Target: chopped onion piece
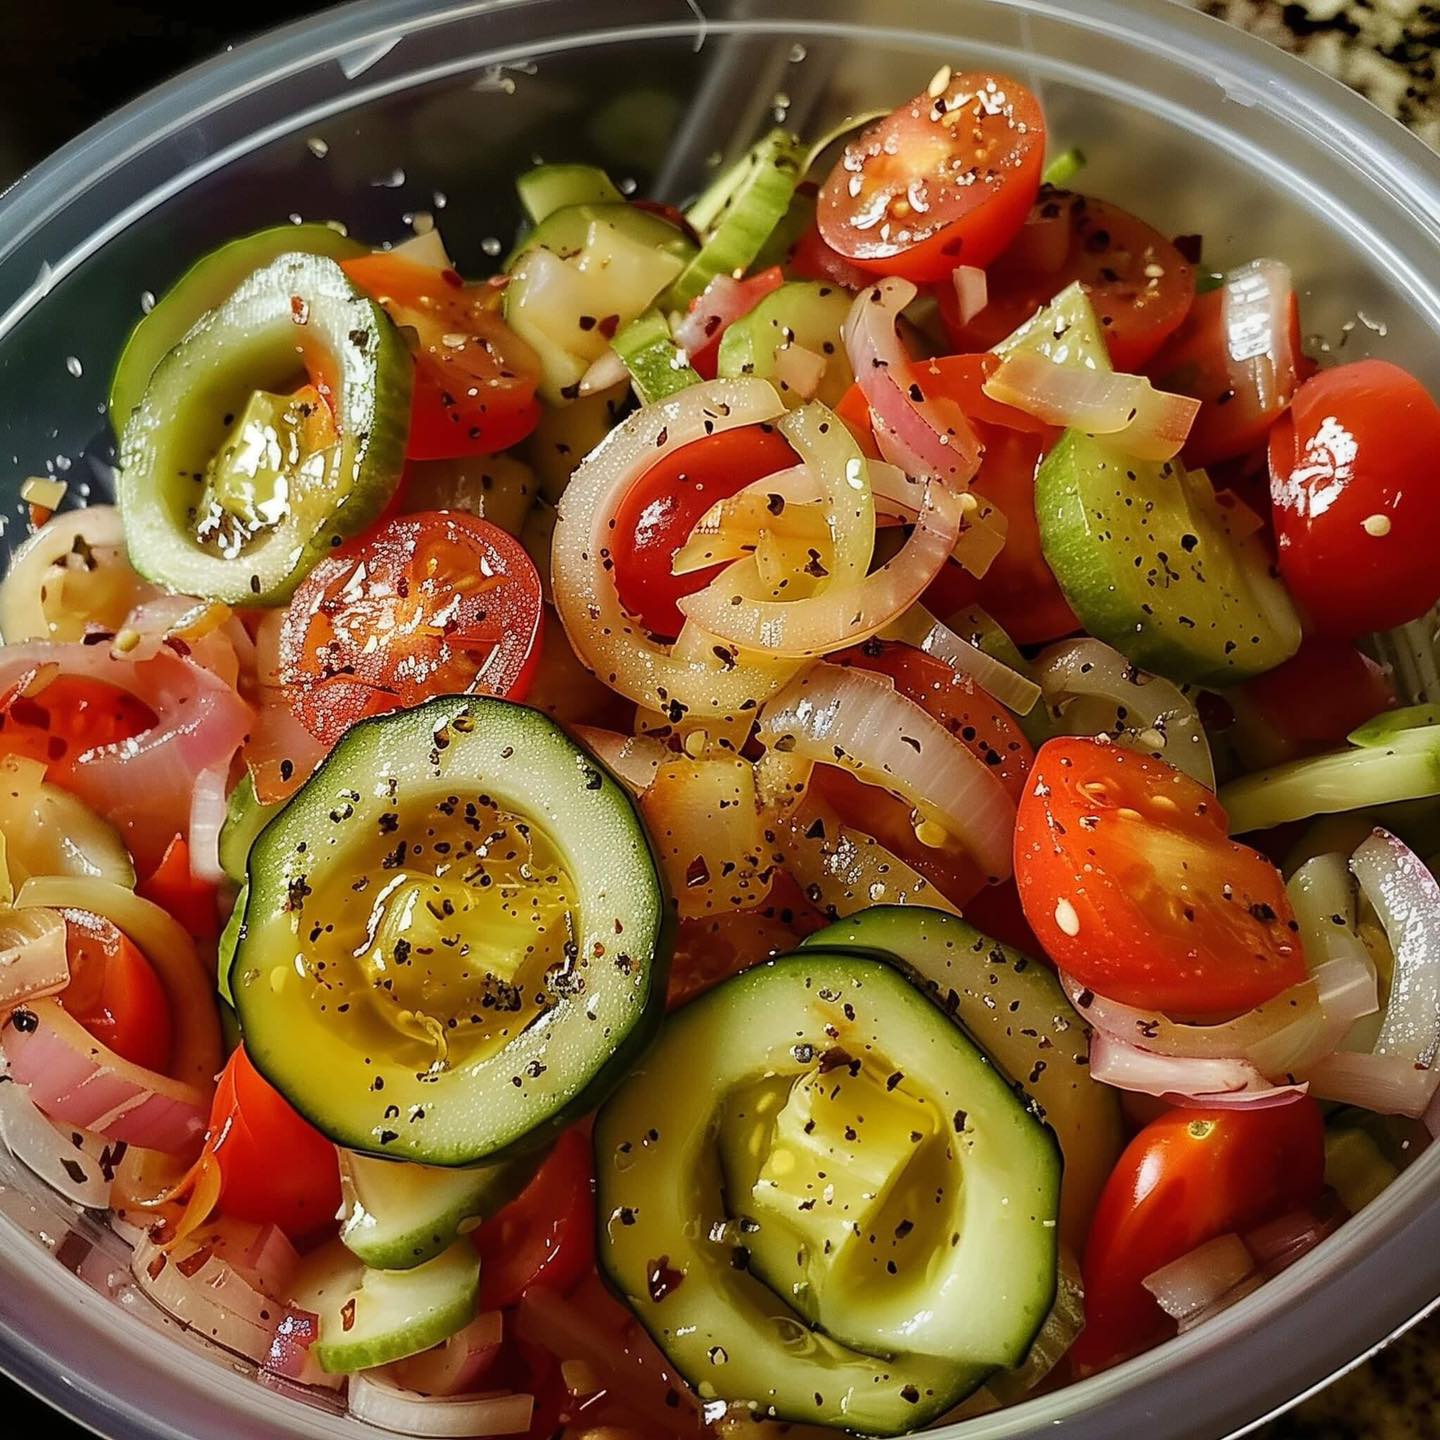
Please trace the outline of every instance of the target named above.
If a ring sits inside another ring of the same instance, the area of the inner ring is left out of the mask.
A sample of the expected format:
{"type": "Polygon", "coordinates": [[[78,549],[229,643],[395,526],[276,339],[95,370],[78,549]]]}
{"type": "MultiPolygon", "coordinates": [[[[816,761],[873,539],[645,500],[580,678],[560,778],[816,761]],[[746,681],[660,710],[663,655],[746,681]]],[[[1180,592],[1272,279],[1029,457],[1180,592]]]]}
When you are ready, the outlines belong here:
{"type": "Polygon", "coordinates": [[[228,765],[213,767],[204,771],[197,777],[192,797],[189,826],[189,857],[192,874],[198,881],[217,884],[226,877],[219,859],[219,836],[227,815],[228,765]]]}
{"type": "Polygon", "coordinates": [[[478,1437],[523,1434],[530,1429],[534,1398],[531,1394],[503,1393],[441,1397],[418,1395],[363,1371],[351,1376],[348,1389],[348,1409],[355,1418],[398,1434],[421,1437],[478,1437]]]}
{"type": "Polygon", "coordinates": [[[613,347],[608,347],[598,358],[593,361],[580,380],[578,394],[583,397],[607,391],[623,383],[628,385],[630,376],[623,360],[613,347]]]}
{"type": "Polygon", "coordinates": [[[1309,1069],[1308,1077],[1312,1093],[1319,1099],[1358,1106],[1383,1114],[1398,1114],[1417,1118],[1426,1114],[1440,1087],[1440,1070],[1421,1067],[1403,1057],[1341,1050],[1335,1052],[1309,1069]]]}
{"type": "Polygon", "coordinates": [[[1054,643],[1038,656],[1033,665],[1051,717],[1063,727],[1062,733],[1086,735],[1108,734],[1121,746],[1165,760],[1213,791],[1215,787],[1214,768],[1206,735],[1195,702],[1171,681],[1138,669],[1117,651],[1098,639],[1086,637],[1054,643]]]}
{"type": "Polygon", "coordinates": [[[303,1385],[339,1390],[345,1383],[346,1376],[325,1372],[310,1352],[319,1332],[319,1317],[311,1312],[289,1307],[284,1312],[274,1331],[268,1352],[262,1364],[262,1375],[271,1375],[303,1385]]]}
{"type": "Polygon", "coordinates": [[[755,704],[781,688],[797,667],[716,647],[714,639],[688,626],[672,649],[656,642],[621,607],[611,571],[610,535],[617,505],[651,465],[679,447],[711,433],[776,420],[785,410],[771,385],[759,379],[705,381],[628,416],[576,469],[561,500],[551,553],[555,603],[575,653],[605,684],[650,711],[672,711],[675,705],[701,723],[750,714],[755,704]]]}
{"type": "Polygon", "coordinates": [[[880,633],[882,638],[909,644],[943,661],[958,673],[968,675],[992,697],[1017,714],[1028,714],[1041,694],[1040,687],[1028,678],[965,639],[935,618],[923,606],[916,604],[880,633]]]}
{"type": "Polygon", "coordinates": [[[65,988],[70,978],[66,947],[66,927],[63,917],[56,910],[38,908],[17,910],[0,908],[0,1013],[20,1002],[56,993],[65,988]]]}
{"type": "Polygon", "coordinates": [[[1157,391],[1144,376],[1063,366],[1034,351],[1023,351],[1009,355],[983,385],[985,395],[1049,423],[1107,437],[1121,453],[1147,460],[1168,460],[1180,453],[1200,406],[1198,399],[1157,391]]]}
{"type": "Polygon", "coordinates": [[[650,736],[629,736],[586,725],[572,726],[572,734],[606,764],[634,795],[639,796],[651,785],[658,768],[673,755],[663,742],[650,736]]]}
{"type": "Polygon", "coordinates": [[[1146,1276],[1141,1282],[1171,1318],[1180,1321],[1211,1306],[1251,1274],[1255,1267],[1254,1259],[1239,1235],[1229,1233],[1211,1240],[1146,1276]]]}
{"type": "Polygon", "coordinates": [[[959,265],[951,272],[958,306],[958,321],[961,326],[968,324],[988,303],[988,285],[986,272],[977,266],[959,265]]]}
{"type": "Polygon", "coordinates": [[[26,1086],[0,1074],[0,1139],[11,1154],[66,1199],[85,1208],[104,1210],[109,1207],[111,1182],[126,1148],[124,1141],[111,1142],[87,1130],[55,1124],[36,1107],[26,1086]]]}
{"type": "Polygon", "coordinates": [[[897,316],[916,297],[917,289],[911,282],[888,276],[858,293],[841,331],[855,377],[870,407],[877,441],[884,456],[916,478],[936,478],[954,491],[964,490],[978,469],[982,447],[958,404],[946,397],[926,397],[920,374],[896,331],[897,316]]]}
{"type": "Polygon", "coordinates": [[[1093,1078],[1119,1089],[1155,1096],[1173,1105],[1196,1108],[1268,1108],[1290,1103],[1307,1093],[1307,1084],[1272,1084],[1260,1071],[1246,1061],[1234,1059],[1204,1059],[1165,1056],[1142,1050],[1096,1029],[1091,1041],[1090,1071],[1093,1078]]]}
{"type": "Polygon", "coordinates": [[[758,729],[766,744],[821,763],[837,764],[907,800],[921,816],[931,819],[964,844],[987,875],[1001,880],[1010,876],[1015,803],[991,769],[921,707],[897,692],[890,679],[863,670],[820,664],[796,680],[764,708],[758,729]]]}
{"type": "Polygon", "coordinates": [[[823,355],[792,343],[784,346],[776,352],[773,369],[774,377],[782,394],[788,392],[806,402],[814,397],[825,374],[827,361],[823,355]]]}

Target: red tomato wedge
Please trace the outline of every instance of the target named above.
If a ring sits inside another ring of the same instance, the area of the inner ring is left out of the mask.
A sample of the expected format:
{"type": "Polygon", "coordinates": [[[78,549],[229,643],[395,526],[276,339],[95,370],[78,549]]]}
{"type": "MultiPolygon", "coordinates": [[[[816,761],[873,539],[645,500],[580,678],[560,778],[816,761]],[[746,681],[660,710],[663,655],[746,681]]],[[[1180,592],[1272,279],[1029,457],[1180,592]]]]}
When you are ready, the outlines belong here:
{"type": "Polygon", "coordinates": [[[173,1042],[173,1018],[168,997],[149,960],[133,942],[109,920],[87,912],[69,909],[62,911],[66,927],[66,951],[71,980],[57,998],[61,1006],[97,1040],[129,1062],[163,1074],[170,1061],[173,1042]]]}
{"type": "MultiPolygon", "coordinates": [[[[890,677],[897,691],[921,707],[990,767],[1018,802],[1034,752],[1010,714],[969,678],[909,645],[873,640],[834,656],[836,662],[890,677]]],[[[810,784],[847,824],[870,835],[911,866],[956,906],[964,905],[985,886],[985,873],[956,840],[935,848],[917,839],[910,805],[838,767],[817,766],[810,784]]]]}
{"type": "Polygon", "coordinates": [[[1045,186],[1015,244],[987,272],[988,304],[966,323],[960,323],[957,296],[949,283],[936,289],[942,316],[956,350],[989,350],[1069,284],[1079,280],[1089,296],[1103,330],[1113,365],[1120,370],[1135,371],[1144,365],[1185,318],[1193,299],[1193,269],[1171,242],[1144,221],[1105,201],[1045,186]]]}
{"type": "Polygon", "coordinates": [[[517,443],[533,430],[541,414],[535,392],[540,373],[539,357],[505,323],[498,310],[500,291],[490,284],[466,285],[453,271],[433,269],[389,253],[378,252],[342,262],[342,267],[356,285],[382,304],[395,324],[414,330],[416,367],[407,455],[416,459],[437,459],[498,452],[517,443]]]}
{"type": "MultiPolygon", "coordinates": [[[[1268,368],[1232,361],[1225,314],[1227,289],[1223,287],[1196,296],[1187,318],[1146,366],[1158,389],[1198,398],[1202,403],[1185,444],[1184,459],[1190,466],[1210,466],[1248,454],[1263,445],[1270,427],[1287,406],[1294,391],[1298,363],[1302,358],[1298,303],[1292,289],[1274,298],[1284,322],[1261,353],[1269,358],[1268,368]]],[[[1252,325],[1236,336],[1240,352],[1254,356],[1258,346],[1252,325]]],[[[1263,285],[1266,279],[1258,275],[1253,283],[1263,285]]]]}
{"type": "Polygon", "coordinates": [[[1174,1110],[1153,1121],[1137,1134],[1120,1158],[1101,1195],[1083,1255],[1086,1324],[1069,1357],[1078,1376],[1111,1366],[1174,1333],[1174,1325],[1141,1282],[1151,1273],[1220,1235],[1248,1230],[1319,1200],[1324,1178],[1324,1128],[1320,1109],[1304,1097],[1286,1105],[1269,1109],[1174,1110]]]}
{"type": "Polygon", "coordinates": [[[167,847],[157,868],[136,887],[137,894],[162,908],[181,924],[190,935],[203,940],[214,940],[220,930],[217,908],[217,885],[196,879],[192,873],[189,848],[184,838],[177,834],[167,847]]]}
{"type": "Polygon", "coordinates": [[[735,280],[727,276],[719,276],[691,302],[689,314],[676,340],[686,351],[692,368],[704,379],[715,379],[720,346],[727,328],[752,310],[768,295],[785,283],[779,266],[773,266],[750,278],[735,280]],[[703,337],[700,344],[686,338],[695,333],[703,337]]]}
{"type": "Polygon", "coordinates": [[[797,456],[780,434],[768,427],[746,426],[707,436],[679,448],[649,468],[631,488],[616,509],[613,544],[614,578],[621,604],[652,633],[664,639],[675,639],[684,623],[677,601],[706,587],[723,567],[718,565],[681,576],[671,574],[671,562],[707,509],[768,475],[797,464],[797,456]]]}
{"type": "Polygon", "coordinates": [[[585,1130],[573,1129],[564,1133],[525,1190],[473,1233],[473,1242],[481,1257],[479,1310],[502,1308],[516,1303],[528,1288],[538,1285],[563,1292],[573,1287],[590,1269],[594,1260],[594,1183],[589,1138],[585,1130]]]}
{"type": "Polygon", "coordinates": [[[1052,961],[1082,984],[1122,1003],[1190,1016],[1228,1015],[1257,1006],[1306,977],[1305,961],[1281,873],[1264,856],[1228,838],[1226,816],[1212,792],[1164,762],[1100,741],[1067,737],[1049,741],[1039,750],[1016,818],[1015,875],[1026,919],[1052,961]]]}
{"type": "Polygon", "coordinates": [[[394,519],[378,531],[339,549],[319,563],[298,589],[284,616],[279,643],[281,680],[302,724],[326,746],[358,719],[417,704],[437,694],[481,693],[522,700],[536,664],[542,607],[540,580],[528,555],[515,539],[483,519],[456,512],[422,512],[394,519]]]}
{"type": "Polygon", "coordinates": [[[59,674],[32,698],[17,694],[0,697],[0,757],[16,755],[46,764],[46,779],[65,787],[77,758],[90,750],[112,745],[140,734],[156,725],[157,715],[139,699],[104,682],[59,674]]]}
{"type": "Polygon", "coordinates": [[[1317,631],[1341,637],[1393,628],[1421,616],[1440,596],[1440,570],[1435,563],[1433,538],[1440,530],[1440,486],[1425,480],[1440,453],[1440,408],[1417,379],[1393,364],[1371,358],[1317,373],[1298,389],[1287,414],[1271,431],[1269,450],[1271,495],[1281,577],[1317,631]]]}
{"type": "Polygon", "coordinates": [[[942,83],[896,109],[851,142],[821,188],[817,203],[818,234],[833,252],[867,271],[921,281],[946,279],[960,263],[985,268],[1018,233],[1038,190],[1045,146],[1045,122],[1036,98],[1015,80],[986,71],[950,75],[946,70],[936,77],[942,83]]]}
{"type": "Polygon", "coordinates": [[[220,1178],[218,1207],[223,1215],[259,1224],[274,1223],[294,1240],[310,1236],[332,1224],[341,1199],[338,1163],[334,1144],[302,1118],[253,1066],[242,1046],[234,1051],[219,1077],[200,1167],[218,1166],[220,1178]]]}

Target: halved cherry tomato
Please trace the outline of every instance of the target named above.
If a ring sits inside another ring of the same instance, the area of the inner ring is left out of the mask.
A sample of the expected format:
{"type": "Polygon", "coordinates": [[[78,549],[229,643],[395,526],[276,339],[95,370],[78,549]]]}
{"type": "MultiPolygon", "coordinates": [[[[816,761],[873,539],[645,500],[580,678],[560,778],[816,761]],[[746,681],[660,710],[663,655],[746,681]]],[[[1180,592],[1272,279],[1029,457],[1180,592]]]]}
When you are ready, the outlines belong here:
{"type": "Polygon", "coordinates": [[[947,561],[927,591],[927,604],[943,617],[979,604],[1019,643],[1026,644],[1056,639],[1080,629],[1079,622],[1062,593],[1044,556],[1034,504],[1034,477],[1045,447],[1045,437],[999,426],[976,423],[975,427],[985,448],[981,467],[974,480],[974,489],[1000,509],[1007,521],[1005,544],[982,578],[973,576],[953,560],[947,561]]]}
{"type": "Polygon", "coordinates": [[[852,140],[821,188],[817,203],[818,233],[832,250],[865,270],[924,282],[948,277],[959,264],[987,267],[1018,233],[1039,187],[1045,144],[1045,122],[1037,99],[1017,81],[987,71],[955,74],[937,97],[923,92],[852,140]]]}
{"type": "Polygon", "coordinates": [[[1269,451],[1273,513],[1280,571],[1286,586],[1319,632],[1345,637],[1396,627],[1420,616],[1440,597],[1440,569],[1435,563],[1433,540],[1440,531],[1440,486],[1425,481],[1440,451],[1440,407],[1415,377],[1386,361],[1367,359],[1317,373],[1297,390],[1288,412],[1271,431],[1269,451]]]}
{"type": "Polygon", "coordinates": [[[1141,219],[1105,201],[1044,186],[1017,241],[987,272],[988,304],[966,323],[959,322],[958,301],[951,284],[936,287],[942,315],[956,350],[989,350],[1071,282],[1081,281],[1097,313],[1115,368],[1131,372],[1143,366],[1184,319],[1193,299],[1193,268],[1167,239],[1141,219]]]}
{"type": "Polygon", "coordinates": [[[725,330],[785,282],[779,266],[773,266],[752,277],[730,282],[726,305],[716,306],[709,289],[694,298],[690,306],[691,313],[703,313],[705,341],[702,345],[687,352],[690,365],[702,378],[712,379],[716,377],[718,354],[725,330]]]}
{"type": "Polygon", "coordinates": [[[30,698],[16,693],[0,698],[0,757],[16,755],[45,763],[47,780],[65,787],[78,757],[91,750],[118,743],[142,733],[157,724],[157,716],[146,704],[124,691],[100,681],[60,674],[38,693],[30,698]]]}
{"type": "Polygon", "coordinates": [[[1397,703],[1385,670],[1350,643],[1318,637],[1306,639],[1297,653],[1278,667],[1230,691],[1229,700],[1243,722],[1254,717],[1275,736],[1277,749],[1260,763],[1268,764],[1341,745],[1352,730],[1397,703]]]}
{"type": "Polygon", "coordinates": [[[654,634],[667,640],[677,637],[684,620],[676,602],[704,588],[723,567],[716,566],[681,576],[671,574],[671,562],[697,522],[712,505],[737,493],[751,483],[797,463],[795,453],[779,433],[765,426],[743,426],[699,439],[676,450],[653,465],[636,482],[617,507],[612,540],[615,582],[622,605],[654,634]]]}
{"type": "Polygon", "coordinates": [[[1025,918],[1014,878],[1000,884],[987,884],[964,907],[964,918],[983,933],[1030,956],[1044,958],[1044,951],[1025,918]]]}
{"type": "Polygon", "coordinates": [[[540,373],[539,357],[508,327],[499,312],[500,290],[489,284],[465,285],[454,272],[434,269],[389,253],[378,252],[341,263],[352,282],[382,304],[396,324],[416,333],[416,361],[408,455],[416,459],[437,459],[497,452],[517,443],[533,430],[541,414],[535,391],[540,373]]]}
{"type": "Polygon", "coordinates": [[[220,1175],[218,1206],[223,1215],[259,1224],[274,1223],[294,1240],[312,1235],[333,1222],[340,1200],[339,1166],[334,1145],[300,1116],[254,1067],[242,1046],[233,1052],[220,1076],[213,1101],[202,1163],[218,1164],[220,1175]]]}
{"type": "Polygon", "coordinates": [[[137,894],[162,908],[181,924],[190,935],[203,940],[214,940],[219,932],[217,905],[217,885],[197,879],[192,873],[189,848],[184,838],[177,834],[168,845],[158,867],[136,887],[137,894]]]}
{"type": "Polygon", "coordinates": [[[1261,349],[1251,328],[1235,338],[1247,358],[1268,353],[1269,365],[1262,372],[1257,365],[1230,359],[1231,338],[1225,325],[1226,286],[1197,295],[1185,320],[1146,367],[1158,388],[1200,399],[1202,403],[1185,444],[1184,459],[1190,466],[1209,466],[1245,455],[1263,444],[1269,428],[1290,401],[1296,382],[1296,362],[1302,358],[1298,303],[1293,290],[1278,301],[1287,320],[1269,347],[1261,349]]]}
{"type": "Polygon", "coordinates": [[[66,927],[66,951],[71,980],[57,998],[60,1005],[94,1038],[131,1063],[163,1074],[170,1061],[173,1042],[173,1019],[168,997],[148,958],[113,922],[85,911],[69,909],[62,911],[66,927]]]}
{"type": "Polygon", "coordinates": [[[1269,1109],[1176,1109],[1151,1122],[1133,1139],[1116,1164],[1101,1195],[1083,1256],[1086,1325],[1069,1356],[1079,1376],[1106,1368],[1174,1333],[1174,1326],[1142,1283],[1149,1274],[1220,1235],[1248,1230],[1285,1213],[1313,1205],[1322,1192],[1324,1165],[1324,1128],[1320,1109],[1307,1097],[1269,1109]]]}
{"type": "Polygon", "coordinates": [[[357,719],[420,703],[436,694],[481,693],[522,700],[536,663],[542,606],[540,580],[528,555],[514,538],[485,520],[458,512],[422,512],[401,517],[323,558],[297,590],[282,621],[279,649],[282,682],[303,725],[328,746],[357,719]]]}
{"type": "Polygon", "coordinates": [[[1026,918],[1051,960],[1085,986],[1127,1004],[1197,1016],[1232,1014],[1258,1005],[1306,977],[1305,961],[1282,875],[1267,859],[1228,838],[1226,815],[1212,792],[1169,764],[1098,740],[1065,737],[1049,741],[1039,750],[1018,812],[1015,839],[1015,875],[1026,918]]]}
{"type": "Polygon", "coordinates": [[[502,1308],[516,1303],[527,1289],[537,1285],[563,1292],[575,1285],[591,1268],[594,1258],[594,1181],[589,1138],[584,1129],[575,1128],[564,1133],[525,1190],[473,1233],[472,1240],[481,1257],[480,1310],[502,1308]]]}
{"type": "MultiPolygon", "coordinates": [[[[909,645],[872,640],[834,656],[835,662],[889,677],[898,692],[919,705],[988,766],[1017,801],[1021,795],[1034,752],[1011,716],[968,676],[960,675],[938,660],[909,645]]],[[[847,824],[868,834],[909,864],[955,905],[965,905],[985,884],[985,874],[955,838],[936,848],[917,839],[909,805],[837,767],[818,766],[810,784],[847,824]]]]}

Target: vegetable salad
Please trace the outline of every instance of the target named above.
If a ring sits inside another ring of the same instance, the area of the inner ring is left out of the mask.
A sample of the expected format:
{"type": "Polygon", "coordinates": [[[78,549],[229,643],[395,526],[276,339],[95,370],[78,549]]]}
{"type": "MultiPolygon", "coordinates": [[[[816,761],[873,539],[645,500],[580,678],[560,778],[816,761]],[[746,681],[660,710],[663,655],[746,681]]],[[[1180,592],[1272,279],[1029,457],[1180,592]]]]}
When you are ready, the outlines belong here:
{"type": "Polygon", "coordinates": [[[1220,267],[1177,215],[1138,216],[1085,189],[1084,156],[1056,150],[1037,99],[1011,78],[943,67],[914,99],[813,142],[775,128],[678,210],[583,164],[541,163],[515,182],[527,219],[497,274],[464,279],[435,230],[374,249],[326,224],[260,230],[201,258],[134,328],[110,387],[119,462],[116,504],[66,509],[63,483],[28,481],[33,527],[0,589],[0,1135],[15,1157],[131,1243],[135,1283],[171,1316],[269,1375],[399,1434],[638,1440],[682,1435],[905,1434],[1102,1371],[1210,1318],[1308,1251],[1382,1190],[1440,1130],[1440,695],[1434,562],[1440,408],[1415,378],[1379,357],[1319,368],[1300,346],[1299,296],[1284,256],[1220,267]]]}

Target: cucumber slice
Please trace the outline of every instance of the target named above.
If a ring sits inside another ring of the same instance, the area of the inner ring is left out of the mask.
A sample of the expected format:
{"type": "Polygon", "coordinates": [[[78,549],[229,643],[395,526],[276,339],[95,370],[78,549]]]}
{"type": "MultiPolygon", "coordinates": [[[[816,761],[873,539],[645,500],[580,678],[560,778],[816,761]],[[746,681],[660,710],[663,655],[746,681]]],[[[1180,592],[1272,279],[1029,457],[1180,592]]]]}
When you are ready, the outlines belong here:
{"type": "Polygon", "coordinates": [[[1054,1300],[1060,1159],[1053,1137],[965,1035],[895,969],[872,958],[816,949],[754,967],[671,1015],[657,1044],[599,1113],[595,1128],[602,1270],[684,1378],[704,1397],[751,1403],[767,1416],[886,1436],[922,1428],[971,1392],[995,1368],[1019,1363],[1054,1300]],[[820,1329],[752,1274],[752,1240],[768,1226],[790,1237],[820,1329]],[[715,1139],[727,1130],[739,1152],[726,1191],[715,1139]],[[842,1333],[884,1354],[882,1358],[835,1338],[842,1333]],[[735,1191],[754,1177],[741,1209],[735,1191]]]}
{"type": "MultiPolygon", "coordinates": [[[[733,322],[722,335],[716,367],[721,377],[755,376],[773,380],[781,353],[794,346],[826,357],[825,370],[814,398],[834,408],[855,380],[840,332],[853,302],[849,292],[834,286],[809,281],[787,282],[761,300],[753,310],[733,322]]],[[[782,385],[776,387],[790,409],[806,402],[782,385]]]]}
{"type": "Polygon", "coordinates": [[[230,983],[230,974],[235,953],[244,929],[244,916],[248,890],[242,886],[231,912],[217,942],[217,991],[225,1004],[233,1008],[234,1001],[230,983]]]}
{"type": "Polygon", "coordinates": [[[543,164],[521,174],[515,181],[517,194],[532,224],[539,225],[560,209],[577,205],[623,204],[624,198],[605,172],[598,167],[581,164],[543,164]]]}
{"type": "Polygon", "coordinates": [[[835,922],[807,938],[801,946],[885,952],[906,965],[1016,1088],[1029,1095],[1039,1117],[1054,1131],[1065,1159],[1061,1209],[1062,1239],[1082,1244],[1095,1204],[1124,1142],[1117,1092],[1089,1078],[1089,1029],[1071,1006],[1048,966],[988,937],[956,915],[916,906],[876,906],[835,922]]]}
{"type": "Polygon", "coordinates": [[[1325,1138],[1325,1183],[1336,1192],[1348,1211],[1355,1215],[1387,1188],[1399,1174],[1398,1168],[1386,1158],[1373,1138],[1362,1129],[1345,1126],[1336,1128],[1327,1127],[1325,1138]]]}
{"type": "Polygon", "coordinates": [[[797,136],[777,128],[761,139],[730,171],[720,177],[687,213],[687,218],[703,238],[702,247],[667,292],[664,308],[685,309],[717,274],[741,273],[748,270],[786,212],[806,164],[807,150],[797,136]]]}
{"type": "Polygon", "coordinates": [[[333,260],[289,253],[249,276],[220,307],[203,317],[157,367],[122,436],[117,496],[131,561],[143,576],[172,590],[238,605],[282,604],[317,559],[378,516],[399,482],[409,422],[412,361],[405,343],[380,306],[360,294],[333,260]],[[266,389],[289,390],[301,372],[300,345],[305,345],[308,367],[324,371],[339,402],[338,440],[323,449],[307,453],[300,438],[301,414],[277,414],[266,389]]]}
{"type": "Polygon", "coordinates": [[[1352,745],[1368,747],[1382,746],[1413,730],[1440,725],[1440,704],[1420,704],[1382,712],[1352,731],[1347,738],[1352,745]]]}
{"type": "Polygon", "coordinates": [[[1295,653],[1300,643],[1300,623],[1286,592],[1275,577],[1261,537],[1233,535],[1204,473],[1187,474],[1178,463],[1131,460],[1093,436],[1067,431],[1042,462],[1036,474],[1035,501],[1044,556],[1083,627],[1141,667],[1176,681],[1229,686],[1271,669],[1295,653]]]}
{"type": "Polygon", "coordinates": [[[658,865],[629,793],[551,721],[531,709],[487,697],[444,697],[356,724],[253,844],[244,927],[229,975],[251,1060],[310,1122],[347,1149],[434,1165],[465,1166],[508,1151],[527,1152],[609,1091],[660,1020],[672,924],[658,865]]]}
{"type": "Polygon", "coordinates": [[[247,770],[229,797],[226,816],[219,835],[218,846],[220,865],[226,876],[238,885],[244,885],[249,852],[254,840],[269,821],[282,808],[283,802],[262,805],[256,794],[253,778],[247,770]]]}
{"type": "Polygon", "coordinates": [[[1301,819],[1440,795],[1440,725],[1402,732],[1386,744],[1359,747],[1294,761],[1239,778],[1221,787],[1218,797],[1229,819],[1230,833],[1242,834],[1301,819]]]}
{"type": "Polygon", "coordinates": [[[628,324],[614,337],[614,349],[630,373],[635,392],[643,405],[653,404],[678,391],[700,383],[700,378],[675,343],[665,318],[658,310],[650,310],[628,324]]]}
{"type": "Polygon", "coordinates": [[[552,213],[526,237],[506,263],[510,279],[504,293],[505,316],[511,327],[537,351],[542,363],[541,396],[554,406],[576,399],[580,380],[622,327],[645,311],[686,266],[696,249],[679,229],[660,217],[624,203],[571,205],[552,213]]]}
{"type": "Polygon", "coordinates": [[[383,1160],[341,1149],[339,1153],[342,1200],[340,1239],[367,1266],[380,1269],[411,1269],[430,1260],[449,1248],[471,1223],[489,1217],[520,1193],[536,1171],[543,1154],[524,1156],[476,1169],[445,1169],[383,1160]]]}
{"type": "Polygon", "coordinates": [[[319,1316],[318,1335],[310,1351],[322,1369],[331,1374],[346,1374],[398,1360],[438,1345],[474,1319],[479,1283],[479,1255],[468,1241],[460,1241],[427,1263],[403,1271],[367,1268],[335,1241],[306,1257],[291,1289],[294,1304],[319,1316]]]}
{"type": "Polygon", "coordinates": [[[1048,163],[1042,173],[1042,184],[1059,188],[1068,185],[1087,164],[1084,151],[1077,147],[1071,147],[1060,154],[1048,163]]]}
{"type": "Polygon", "coordinates": [[[324,224],[286,225],[271,227],[229,242],[199,259],[134,327],[122,352],[111,383],[108,410],[117,435],[122,432],[133,410],[139,405],[153,373],[161,361],[205,314],[221,306],[248,276],[286,253],[307,253],[339,261],[368,253],[366,247],[324,224]]]}

